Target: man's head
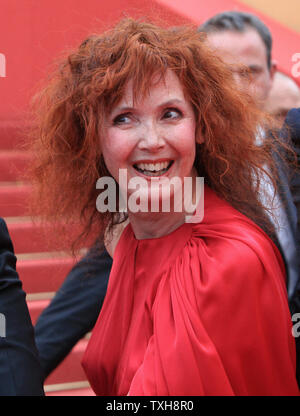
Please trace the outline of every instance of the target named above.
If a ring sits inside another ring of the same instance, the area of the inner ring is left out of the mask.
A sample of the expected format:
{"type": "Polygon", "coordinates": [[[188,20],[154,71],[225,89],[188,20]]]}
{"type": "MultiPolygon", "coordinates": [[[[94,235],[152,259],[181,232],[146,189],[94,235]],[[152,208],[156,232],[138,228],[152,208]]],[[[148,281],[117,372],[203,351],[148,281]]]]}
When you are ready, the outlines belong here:
{"type": "Polygon", "coordinates": [[[207,33],[209,42],[213,48],[215,48],[224,61],[232,66],[238,83],[244,87],[250,88],[251,93],[257,101],[260,107],[264,107],[265,101],[270,91],[275,70],[275,65],[272,60],[271,56],[272,44],[272,37],[270,31],[262,21],[252,14],[248,13],[233,11],[217,14],[200,26],[199,31],[203,31],[207,33]]]}
{"type": "Polygon", "coordinates": [[[296,108],[300,107],[300,88],[293,79],[286,75],[280,72],[276,72],[274,78],[273,84],[270,92],[266,102],[265,108],[269,113],[273,115],[279,120],[283,122],[288,112],[292,108],[296,108]]]}

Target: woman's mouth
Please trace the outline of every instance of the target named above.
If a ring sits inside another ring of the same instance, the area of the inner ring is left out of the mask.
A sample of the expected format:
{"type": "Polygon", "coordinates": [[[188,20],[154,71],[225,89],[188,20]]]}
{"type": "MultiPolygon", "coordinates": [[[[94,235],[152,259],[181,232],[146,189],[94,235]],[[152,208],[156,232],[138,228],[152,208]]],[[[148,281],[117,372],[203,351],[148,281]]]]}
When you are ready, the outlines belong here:
{"type": "Polygon", "coordinates": [[[174,161],[170,161],[161,162],[153,163],[138,163],[133,165],[133,166],[136,170],[144,175],[153,177],[160,176],[164,174],[169,170],[172,165],[174,161]]]}

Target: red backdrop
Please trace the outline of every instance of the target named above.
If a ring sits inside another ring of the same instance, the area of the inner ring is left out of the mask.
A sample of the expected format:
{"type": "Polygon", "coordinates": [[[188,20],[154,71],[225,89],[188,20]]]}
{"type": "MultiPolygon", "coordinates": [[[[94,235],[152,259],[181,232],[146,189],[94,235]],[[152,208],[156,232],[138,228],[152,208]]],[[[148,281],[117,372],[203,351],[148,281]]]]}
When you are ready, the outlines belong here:
{"type": "MultiPolygon", "coordinates": [[[[6,61],[6,76],[2,78],[0,72],[0,120],[20,118],[27,109],[29,100],[38,87],[40,82],[51,68],[53,61],[62,53],[78,44],[84,37],[93,32],[98,32],[125,15],[159,17],[169,23],[178,24],[188,20],[199,24],[203,21],[217,12],[234,8],[245,10],[251,9],[233,0],[139,0],[0,0],[0,54],[4,54],[6,61]]],[[[279,62],[280,68],[286,72],[291,74],[292,62],[292,55],[300,51],[300,35],[257,13],[268,25],[271,29],[274,37],[274,55],[279,62]]]]}

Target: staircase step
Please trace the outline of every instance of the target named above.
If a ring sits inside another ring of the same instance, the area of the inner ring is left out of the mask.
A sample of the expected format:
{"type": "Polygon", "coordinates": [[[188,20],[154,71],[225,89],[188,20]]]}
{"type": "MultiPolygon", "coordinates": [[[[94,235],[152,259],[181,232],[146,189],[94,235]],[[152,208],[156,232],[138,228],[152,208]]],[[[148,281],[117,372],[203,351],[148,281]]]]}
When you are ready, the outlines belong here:
{"type": "Polygon", "coordinates": [[[17,120],[2,120],[0,123],[0,149],[4,149],[7,150],[12,149],[16,149],[19,145],[24,143],[24,124],[17,120]]]}
{"type": "Polygon", "coordinates": [[[82,382],[66,383],[61,383],[52,385],[48,385],[44,387],[46,395],[47,396],[95,396],[95,394],[89,384],[87,380],[82,382]]]}
{"type": "Polygon", "coordinates": [[[75,263],[75,259],[71,257],[67,257],[63,258],[52,258],[29,260],[17,260],[17,270],[23,284],[23,288],[27,294],[46,292],[56,292],[75,263]]]}
{"type": "Polygon", "coordinates": [[[57,247],[53,247],[54,243],[51,238],[51,244],[47,238],[47,230],[43,229],[39,224],[34,224],[31,220],[26,220],[22,222],[14,222],[12,223],[8,221],[7,224],[14,247],[16,253],[26,253],[35,252],[50,251],[59,250],[63,249],[60,240],[56,242],[57,247]]]}
{"type": "Polygon", "coordinates": [[[76,389],[75,387],[75,389],[65,390],[51,391],[53,392],[46,393],[46,396],[79,396],[95,396],[95,394],[91,388],[76,389]]]}
{"type": "Polygon", "coordinates": [[[0,186],[0,217],[17,216],[23,216],[28,214],[28,205],[27,205],[31,190],[31,185],[19,185],[12,184],[0,186]]]}
{"type": "MultiPolygon", "coordinates": [[[[43,228],[40,224],[34,223],[30,220],[26,218],[22,221],[15,219],[11,221],[5,217],[15,251],[15,253],[29,253],[42,252],[55,251],[70,250],[72,241],[78,234],[79,227],[69,226],[65,236],[68,238],[56,238],[53,234],[53,230],[51,225],[43,228]]],[[[81,246],[89,247],[92,243],[95,237],[96,236],[91,236],[89,239],[84,241],[81,246]]]]}
{"type": "Polygon", "coordinates": [[[82,381],[86,381],[86,376],[81,364],[82,357],[86,349],[88,343],[87,339],[83,338],[76,344],[67,356],[53,372],[49,375],[45,381],[45,386],[50,385],[61,383],[68,383],[82,381]]]}
{"type": "Polygon", "coordinates": [[[32,156],[27,152],[20,150],[6,150],[0,152],[0,181],[12,181],[23,180],[25,176],[25,172],[32,156]]]}

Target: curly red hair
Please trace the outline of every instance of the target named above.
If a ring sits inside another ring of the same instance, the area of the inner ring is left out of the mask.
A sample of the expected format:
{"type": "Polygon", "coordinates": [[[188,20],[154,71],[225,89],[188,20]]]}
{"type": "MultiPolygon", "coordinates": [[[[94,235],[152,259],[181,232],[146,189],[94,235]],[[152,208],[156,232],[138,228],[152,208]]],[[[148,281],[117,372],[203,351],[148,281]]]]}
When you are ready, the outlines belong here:
{"type": "Polygon", "coordinates": [[[122,97],[127,83],[132,79],[136,96],[146,94],[150,87],[153,74],[164,75],[169,68],[177,75],[189,100],[193,105],[197,122],[197,135],[204,138],[203,144],[197,144],[197,153],[195,164],[199,174],[224,199],[265,229],[268,223],[258,192],[261,175],[267,163],[273,173],[272,148],[275,142],[265,139],[263,145],[256,146],[257,126],[264,125],[265,119],[248,96],[237,89],[230,69],[211,51],[206,43],[206,35],[198,32],[194,27],[161,28],[149,23],[125,19],[112,29],[102,34],[89,37],[63,62],[46,87],[36,98],[36,121],[31,150],[34,156],[31,172],[31,179],[35,186],[34,205],[38,214],[56,222],[81,222],[86,234],[93,229],[100,233],[108,225],[120,220],[118,215],[112,213],[100,214],[96,209],[97,192],[95,185],[98,178],[104,175],[109,175],[101,154],[101,142],[102,128],[106,115],[122,97]]]}

